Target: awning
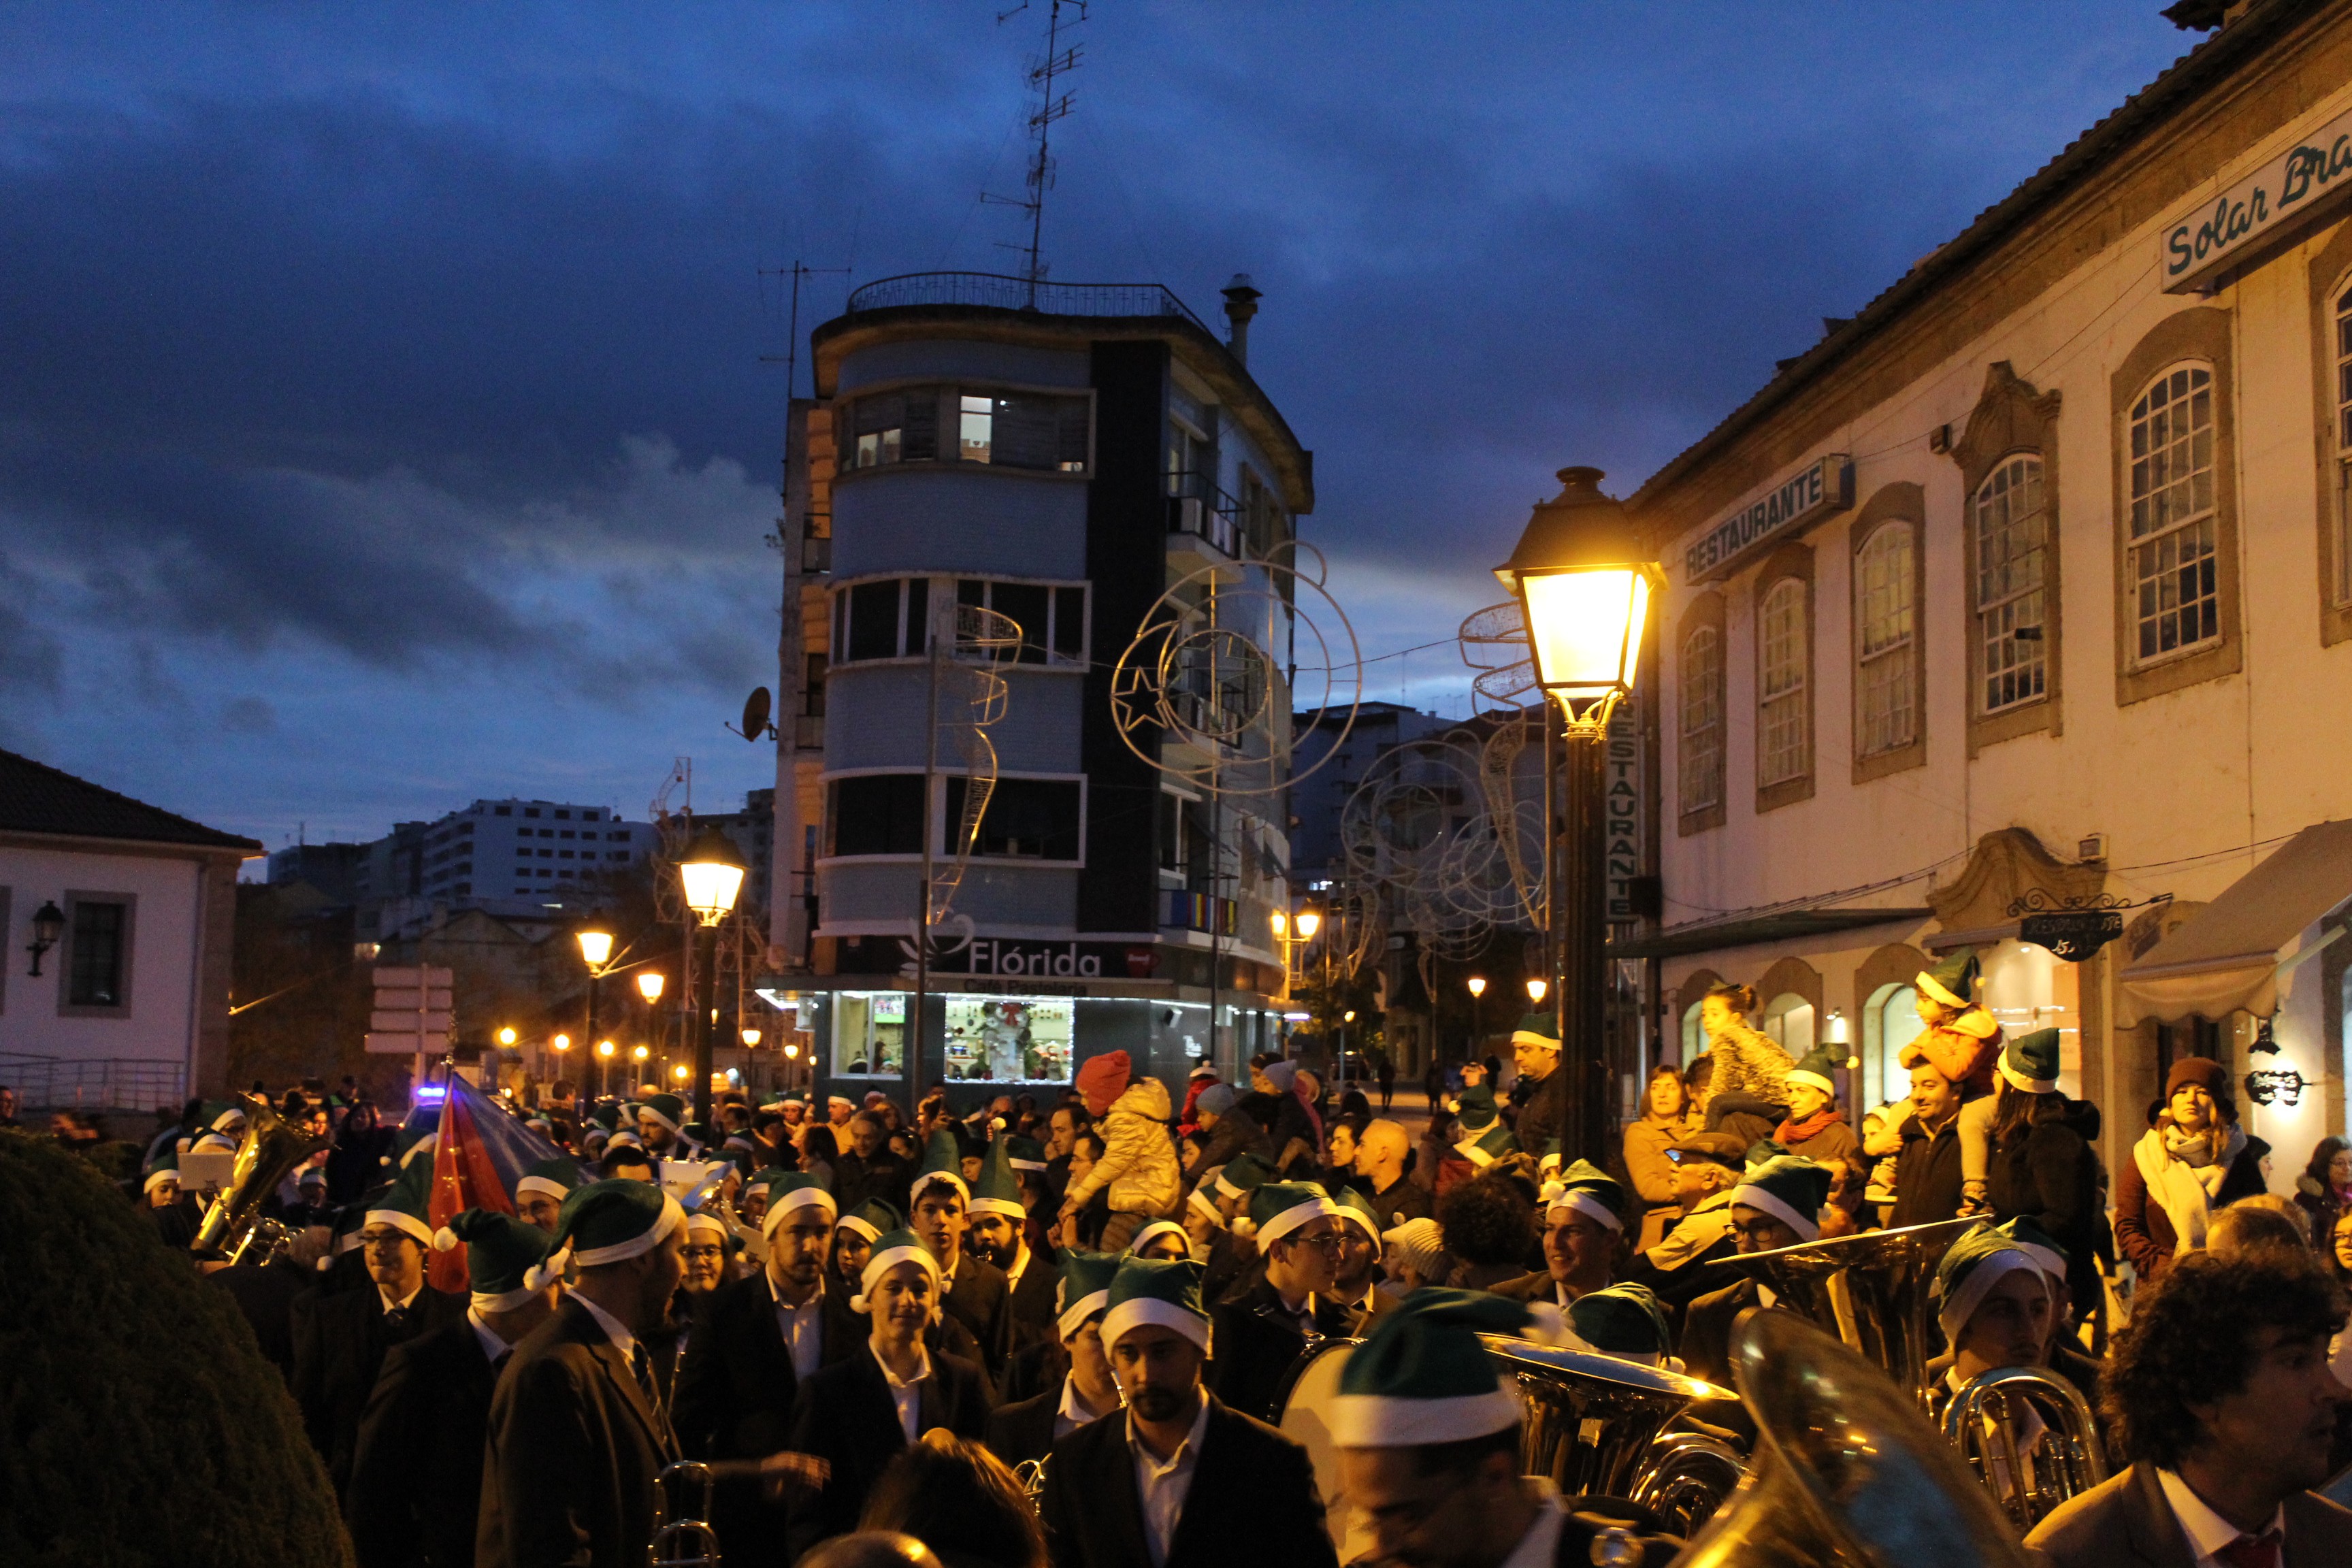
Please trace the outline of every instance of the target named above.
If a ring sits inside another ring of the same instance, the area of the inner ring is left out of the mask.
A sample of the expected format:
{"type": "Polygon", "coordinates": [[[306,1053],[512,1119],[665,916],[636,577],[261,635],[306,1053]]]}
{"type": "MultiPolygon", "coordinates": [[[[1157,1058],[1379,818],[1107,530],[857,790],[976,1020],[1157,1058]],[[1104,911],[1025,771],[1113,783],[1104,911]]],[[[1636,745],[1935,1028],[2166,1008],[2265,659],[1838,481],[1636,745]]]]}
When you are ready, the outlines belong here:
{"type": "Polygon", "coordinates": [[[1915,923],[1933,917],[1933,910],[1923,907],[1847,907],[1784,910],[1769,914],[1740,916],[1668,928],[1650,936],[1610,942],[1605,955],[1613,960],[1667,958],[1741,946],[1792,941],[1886,924],[1915,923]]]}
{"type": "Polygon", "coordinates": [[[2323,941],[2301,945],[2303,932],[2352,896],[2352,822],[2323,822],[2303,829],[2121,973],[2121,1023],[2126,1026],[2146,1020],[2175,1022],[2193,1015],[2219,1020],[2240,1009],[2265,1017],[2275,1011],[2277,979],[2327,944],[2323,941]]]}

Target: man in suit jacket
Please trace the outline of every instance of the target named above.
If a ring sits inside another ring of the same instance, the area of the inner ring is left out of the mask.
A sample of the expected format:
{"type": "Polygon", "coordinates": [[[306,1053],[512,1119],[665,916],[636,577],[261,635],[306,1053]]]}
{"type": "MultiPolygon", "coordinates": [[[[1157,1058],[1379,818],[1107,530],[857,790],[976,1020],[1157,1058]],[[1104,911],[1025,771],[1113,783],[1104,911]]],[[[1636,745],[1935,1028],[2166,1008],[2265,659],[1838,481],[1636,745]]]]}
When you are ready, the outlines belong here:
{"type": "Polygon", "coordinates": [[[552,1317],[556,1288],[552,1283],[531,1287],[525,1277],[547,1254],[548,1232],[507,1215],[476,1208],[456,1215],[444,1234],[466,1246],[471,1300],[465,1319],[391,1348],[360,1425],[346,1514],[360,1568],[473,1568],[483,1473],[482,1457],[495,1384],[515,1344],[552,1317]]]}
{"type": "Polygon", "coordinates": [[[953,1133],[943,1127],[933,1131],[922,1171],[913,1179],[909,1226],[929,1250],[942,1273],[944,1311],[970,1330],[990,1379],[1001,1379],[1013,1347],[1009,1286],[1003,1269],[965,1251],[964,1239],[970,1224],[969,1188],[961,1173],[961,1157],[953,1133]]]}
{"type": "Polygon", "coordinates": [[[1631,1205],[1622,1185],[1586,1160],[1573,1162],[1556,1182],[1547,1184],[1541,1245],[1547,1269],[1490,1287],[1494,1293],[1520,1301],[1549,1300],[1565,1310],[1580,1296],[1607,1287],[1626,1258],[1625,1219],[1631,1205]]]}
{"type": "MultiPolygon", "coordinates": [[[[1017,1175],[1009,1160],[1009,1140],[1000,1137],[992,1142],[969,1200],[967,1225],[962,1244],[966,1257],[986,1263],[1004,1275],[1009,1289],[1005,1306],[1008,1358],[1032,1346],[1056,1338],[1055,1294],[1059,1277],[1030,1247],[1025,1235],[1027,1216],[1017,1175]]],[[[994,1374],[1002,1381],[1006,1367],[1000,1362],[994,1374]]]]}
{"type": "Polygon", "coordinates": [[[864,1272],[859,1307],[866,1311],[873,1327],[861,1352],[820,1371],[803,1385],[792,1425],[791,1448],[825,1467],[821,1489],[793,1498],[786,1546],[793,1562],[824,1539],[854,1531],[867,1493],[894,1457],[927,1431],[940,1428],[975,1441],[982,1436],[989,1408],[986,1382],[978,1366],[960,1357],[929,1351],[924,1335],[941,1303],[940,1268],[929,1247],[911,1232],[898,1230],[877,1240],[864,1272]]]}
{"type": "Polygon", "coordinates": [[[519,1344],[493,1394],[485,1454],[476,1560],[485,1568],[641,1568],[652,1536],[656,1476],[680,1456],[657,1393],[645,1336],[658,1331],[683,1275],[684,1214],[677,1202],[649,1184],[617,1178],[576,1187],[561,1205],[553,1251],[530,1281],[548,1283],[570,1262],[578,1265],[578,1279],[552,1319],[519,1344]]]}
{"type": "Polygon", "coordinates": [[[2224,1257],[2200,1251],[2185,1254],[2134,1300],[2132,1315],[2112,1345],[2102,1396],[2132,1463],[2128,1468],[2059,1507],[2027,1536],[2027,1545],[2053,1568],[2145,1564],[2154,1568],[2202,1568],[2210,1563],[2265,1563],[2297,1568],[2352,1562],[2352,1513],[2310,1491],[2326,1479],[2336,1410],[2344,1395],[2327,1370],[2328,1342],[2346,1324],[2346,1299],[2315,1258],[2301,1249],[2257,1248],[2224,1257]]]}
{"type": "Polygon", "coordinates": [[[1227,1407],[1202,1384],[1212,1324],[1200,1298],[1202,1267],[1195,1262],[1129,1258],[1121,1263],[1109,1289],[1101,1333],[1127,1402],[1127,1412],[1083,1425],[1057,1441],[1051,1450],[1039,1510],[1055,1568],[1333,1568],[1338,1563],[1307,1450],[1269,1426],[1227,1407]]]}
{"type": "Polygon", "coordinates": [[[370,1287],[332,1296],[311,1295],[297,1304],[291,1315],[296,1397],[312,1443],[326,1461],[339,1500],[347,1495],[361,1421],[387,1351],[394,1345],[464,1320],[465,1298],[431,1288],[425,1279],[425,1248],[430,1245],[434,1229],[425,1217],[429,1160],[414,1162],[399,1181],[375,1195],[358,1232],[370,1287]]]}
{"type": "MultiPolygon", "coordinates": [[[[1731,1232],[1738,1254],[1745,1256],[1792,1247],[1820,1238],[1819,1214],[1827,1203],[1833,1179],[1830,1169],[1801,1156],[1780,1156],[1748,1173],[1731,1194],[1731,1232]]],[[[1692,1300],[1678,1339],[1686,1374],[1727,1388],[1734,1386],[1728,1358],[1730,1339],[1742,1312],[1776,1304],[1777,1298],[1755,1278],[1743,1277],[1727,1287],[1692,1300]]]]}
{"type": "Polygon", "coordinates": [[[1266,1270],[1260,1282],[1214,1307],[1214,1357],[1209,1385],[1225,1405],[1258,1420],[1270,1420],[1291,1368],[1312,1342],[1349,1333],[1353,1316],[1329,1297],[1339,1257],[1336,1205],[1312,1184],[1267,1183],[1250,1194],[1250,1215],[1266,1270]]]}
{"type": "MultiPolygon", "coordinates": [[[[839,1290],[827,1288],[825,1254],[835,1222],[835,1200],[814,1178],[800,1173],[772,1170],[761,1173],[770,1198],[761,1220],[769,1254],[761,1272],[715,1291],[696,1326],[677,1373],[672,1413],[682,1450],[689,1458],[754,1459],[789,1449],[793,1412],[802,1387],[821,1370],[864,1352],[868,1328],[839,1290]]],[[[714,1500],[715,1524],[730,1562],[782,1563],[787,1517],[782,1500],[753,1483],[723,1484],[714,1500]]]]}
{"type": "Polygon", "coordinates": [[[1042,1391],[1017,1403],[1001,1405],[991,1415],[986,1429],[987,1445],[1008,1467],[1045,1458],[1055,1442],[1078,1427],[1119,1409],[1120,1397],[1099,1330],[1108,1304],[1108,1290],[1121,1260],[1119,1255],[1071,1252],[1064,1254],[1057,1297],[1065,1304],[1058,1323],[1066,1359],[1066,1375],[1042,1391]]]}

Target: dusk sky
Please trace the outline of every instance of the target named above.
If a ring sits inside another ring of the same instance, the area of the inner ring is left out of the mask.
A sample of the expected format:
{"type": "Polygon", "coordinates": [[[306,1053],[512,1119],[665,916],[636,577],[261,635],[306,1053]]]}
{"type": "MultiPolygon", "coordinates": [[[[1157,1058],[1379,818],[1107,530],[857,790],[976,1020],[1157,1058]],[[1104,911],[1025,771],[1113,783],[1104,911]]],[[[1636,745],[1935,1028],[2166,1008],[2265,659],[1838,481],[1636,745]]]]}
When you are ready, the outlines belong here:
{"type": "MultiPolygon", "coordinates": [[[[1013,270],[1016,215],[976,197],[1021,189],[1026,59],[1042,47],[1044,0],[999,26],[1010,0],[880,5],[13,5],[0,14],[0,744],[267,844],[372,836],[488,795],[542,795],[644,812],[676,755],[694,758],[698,805],[724,810],[772,777],[772,753],[723,731],[751,686],[773,682],[780,560],[768,547],[785,396],[784,265],[852,268],[812,281],[803,330],[835,312],[855,283],[926,269],[1013,270]]],[[[1559,466],[1597,463],[1623,494],[1818,339],[2194,44],[2147,0],[1917,5],[1254,5],[1101,0],[1086,25],[1045,233],[1056,279],[1164,281],[1208,320],[1235,270],[1265,290],[1251,367],[1315,456],[1320,503],[1301,531],[1325,551],[1368,655],[1451,637],[1559,466]]],[[[1465,712],[1459,660],[1440,647],[1370,665],[1366,694],[1465,712]]]]}

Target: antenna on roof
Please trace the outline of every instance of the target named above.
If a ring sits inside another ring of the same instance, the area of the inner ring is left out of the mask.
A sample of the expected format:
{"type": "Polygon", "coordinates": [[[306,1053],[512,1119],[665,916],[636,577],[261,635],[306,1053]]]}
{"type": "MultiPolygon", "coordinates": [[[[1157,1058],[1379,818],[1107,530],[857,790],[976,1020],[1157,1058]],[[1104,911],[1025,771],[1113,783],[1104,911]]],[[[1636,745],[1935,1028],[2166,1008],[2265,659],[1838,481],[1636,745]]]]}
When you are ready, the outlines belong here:
{"type": "MultiPolygon", "coordinates": [[[[999,247],[1022,252],[1025,258],[1022,276],[1028,285],[1026,308],[1036,309],[1036,287],[1046,279],[1047,268],[1042,256],[1042,219],[1045,194],[1053,183],[1055,163],[1049,153],[1050,124],[1072,112],[1074,94],[1055,95],[1055,79],[1074,72],[1081,63],[1079,47],[1062,47],[1058,37],[1065,6],[1076,12],[1073,26],[1088,20],[1088,0],[1051,0],[1045,53],[1030,63],[1029,81],[1038,94],[1037,105],[1026,121],[1036,144],[1029,163],[1024,196],[1017,198],[982,193],[982,204],[1013,205],[1028,212],[1032,229],[1026,245],[999,241],[999,247]]],[[[997,16],[999,26],[1028,8],[1029,0],[997,16]]]]}

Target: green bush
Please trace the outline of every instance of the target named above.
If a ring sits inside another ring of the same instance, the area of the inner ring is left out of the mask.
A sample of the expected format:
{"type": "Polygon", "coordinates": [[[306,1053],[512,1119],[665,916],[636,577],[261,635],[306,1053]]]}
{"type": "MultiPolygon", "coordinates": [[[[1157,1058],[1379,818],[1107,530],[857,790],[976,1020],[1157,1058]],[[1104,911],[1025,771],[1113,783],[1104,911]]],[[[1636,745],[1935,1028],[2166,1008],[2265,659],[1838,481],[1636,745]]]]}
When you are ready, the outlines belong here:
{"type": "Polygon", "coordinates": [[[348,1568],[352,1555],[324,1468],[305,1438],[297,1408],[232,1300],[163,1245],[154,1228],[89,1164],[27,1133],[0,1130],[0,1562],[15,1568],[348,1568]]]}

